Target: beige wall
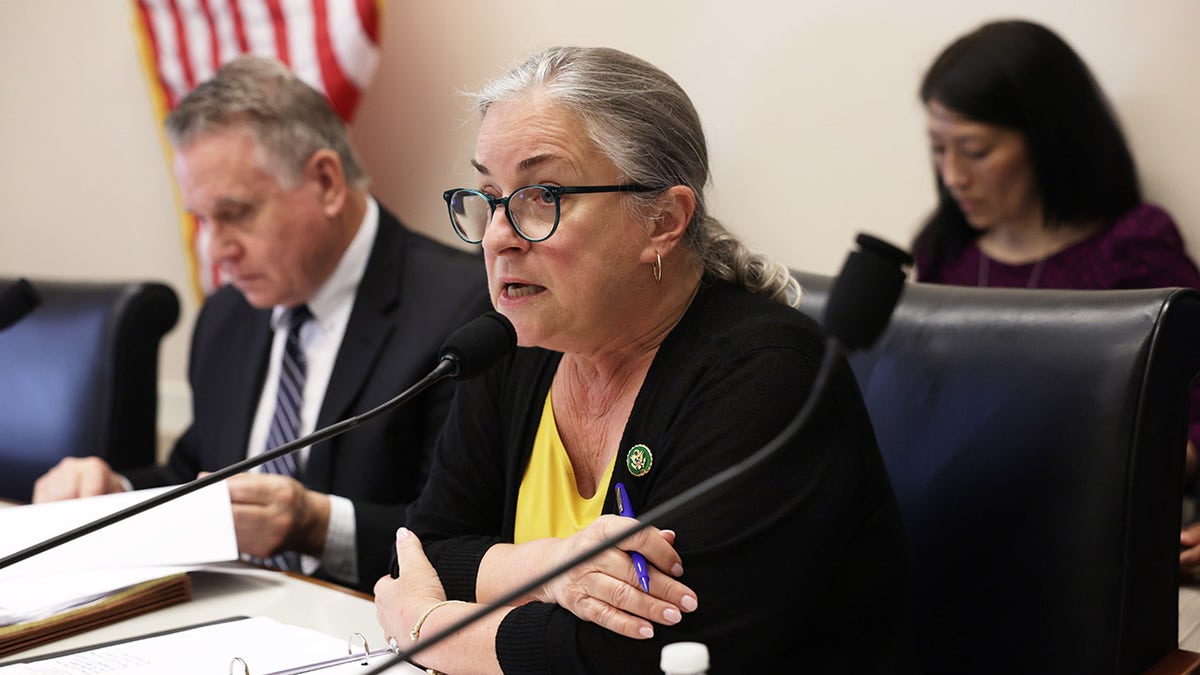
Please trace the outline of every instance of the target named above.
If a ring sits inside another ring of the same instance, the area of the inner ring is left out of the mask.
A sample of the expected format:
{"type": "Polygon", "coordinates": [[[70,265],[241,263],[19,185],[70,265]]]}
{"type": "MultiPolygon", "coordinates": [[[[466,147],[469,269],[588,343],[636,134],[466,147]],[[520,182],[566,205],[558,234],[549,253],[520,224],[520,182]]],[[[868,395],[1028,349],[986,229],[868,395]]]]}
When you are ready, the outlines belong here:
{"type": "MultiPolygon", "coordinates": [[[[837,271],[857,231],[866,231],[905,245],[933,199],[921,114],[914,91],[921,73],[934,54],[951,38],[990,18],[1022,16],[1041,20],[1061,33],[1088,61],[1118,110],[1139,161],[1146,193],[1176,214],[1193,255],[1200,258],[1200,137],[1195,120],[1200,107],[1200,3],[1195,0],[973,0],[850,0],[840,3],[703,0],[610,0],[604,3],[524,0],[502,2],[409,0],[386,6],[382,66],[352,128],[381,200],[415,228],[452,242],[440,192],[472,180],[467,162],[476,121],[454,90],[473,87],[534,48],[558,43],[612,46],[634,52],[671,72],[692,95],[710,136],[714,212],[753,246],[768,249],[791,266],[828,273],[837,271]]],[[[184,319],[163,346],[163,425],[169,432],[186,422],[185,352],[196,307],[186,279],[171,180],[133,40],[130,0],[0,0],[0,275],[76,278],[148,277],[174,285],[185,301],[184,319]]]]}

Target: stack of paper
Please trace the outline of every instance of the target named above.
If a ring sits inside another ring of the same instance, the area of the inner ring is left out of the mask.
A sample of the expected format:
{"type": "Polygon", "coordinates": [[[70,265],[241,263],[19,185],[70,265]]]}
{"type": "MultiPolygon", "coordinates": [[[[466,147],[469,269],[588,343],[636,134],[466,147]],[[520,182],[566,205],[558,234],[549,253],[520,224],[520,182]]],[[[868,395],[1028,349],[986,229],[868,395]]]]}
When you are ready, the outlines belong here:
{"type": "Polygon", "coordinates": [[[32,620],[0,627],[0,656],[5,656],[38,646],[85,631],[139,615],[160,608],[191,600],[191,579],[187,573],[181,572],[133,585],[125,589],[103,595],[90,602],[54,613],[43,619],[32,620]]]}
{"type": "MultiPolygon", "coordinates": [[[[216,483],[0,570],[0,627],[0,655],[29,647],[30,632],[40,632],[55,640],[67,633],[57,632],[75,620],[82,630],[126,617],[138,606],[144,611],[190,598],[188,582],[178,576],[196,565],[237,559],[238,554],[228,493],[225,483],[216,483]],[[78,612],[68,616],[68,610],[91,606],[82,623],[78,612]],[[59,625],[47,627],[49,618],[60,619],[59,625]]],[[[166,488],[0,509],[0,556],[7,556],[160,493],[166,488]]]]}

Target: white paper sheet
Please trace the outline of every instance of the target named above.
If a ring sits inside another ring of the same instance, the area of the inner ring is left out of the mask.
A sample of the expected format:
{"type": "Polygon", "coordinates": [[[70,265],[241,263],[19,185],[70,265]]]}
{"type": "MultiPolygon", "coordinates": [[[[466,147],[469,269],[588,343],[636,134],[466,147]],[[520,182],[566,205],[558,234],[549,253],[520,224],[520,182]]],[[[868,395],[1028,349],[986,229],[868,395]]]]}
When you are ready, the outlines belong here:
{"type": "MultiPolygon", "coordinates": [[[[350,636],[340,639],[314,630],[291,625],[263,617],[256,617],[219,623],[113,645],[61,657],[0,668],[3,675],[72,675],[118,673],[125,675],[159,675],[166,673],[185,675],[207,675],[243,672],[240,665],[229,668],[235,656],[241,658],[252,674],[261,675],[347,656],[351,645],[350,636]]],[[[314,672],[339,674],[365,671],[382,663],[384,657],[376,656],[366,668],[358,661],[314,672]]],[[[424,674],[422,670],[408,664],[401,664],[385,671],[390,674],[424,674]]],[[[352,644],[356,652],[361,649],[361,642],[352,644]]]]}
{"type": "MultiPolygon", "coordinates": [[[[227,487],[222,481],[0,570],[0,626],[25,621],[48,615],[147,580],[171,574],[199,564],[235,560],[238,554],[227,487]]],[[[10,555],[59,534],[163,492],[165,488],[0,509],[0,556],[10,555]]]]}

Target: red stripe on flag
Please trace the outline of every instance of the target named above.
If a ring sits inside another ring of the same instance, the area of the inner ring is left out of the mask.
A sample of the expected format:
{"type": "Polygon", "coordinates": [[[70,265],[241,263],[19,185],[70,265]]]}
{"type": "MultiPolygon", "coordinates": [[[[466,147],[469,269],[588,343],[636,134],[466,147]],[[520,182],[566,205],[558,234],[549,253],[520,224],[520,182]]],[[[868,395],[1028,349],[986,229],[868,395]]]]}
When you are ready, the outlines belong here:
{"type": "MultiPolygon", "coordinates": [[[[183,72],[186,89],[190,92],[197,84],[192,62],[192,58],[181,10],[176,0],[169,0],[169,6],[177,38],[180,65],[183,72]]],[[[210,261],[210,257],[197,255],[197,275],[208,280],[206,285],[210,289],[218,289],[222,283],[218,266],[210,261]],[[207,262],[206,269],[200,269],[200,264],[207,262]]],[[[193,252],[199,252],[201,245],[201,235],[199,222],[193,214],[185,215],[190,227],[193,252]]],[[[201,4],[210,27],[214,24],[206,0],[201,0],[201,4]]],[[[216,37],[214,27],[210,32],[214,41],[213,60],[219,59],[215,43],[216,37]]],[[[173,100],[170,103],[170,109],[174,108],[177,102],[173,100]]]]}
{"type": "Polygon", "coordinates": [[[187,37],[182,14],[176,0],[170,0],[169,5],[178,45],[179,59],[183,73],[186,88],[189,92],[196,84],[192,66],[187,37]]]}
{"type": "Polygon", "coordinates": [[[313,16],[315,24],[314,28],[315,44],[321,75],[326,95],[335,111],[343,121],[349,123],[358,102],[359,92],[352,82],[347,78],[339,63],[333,48],[330,34],[326,0],[312,0],[313,16]]]}
{"type": "Polygon", "coordinates": [[[230,0],[229,7],[235,31],[235,35],[237,42],[238,53],[245,53],[250,50],[241,11],[239,0],[230,0]]]}
{"type": "Polygon", "coordinates": [[[197,262],[197,276],[201,278],[202,287],[210,291],[220,288],[223,282],[220,277],[219,267],[210,261],[211,256],[207,255],[207,251],[202,254],[202,245],[199,221],[193,214],[185,213],[184,217],[189,227],[191,248],[197,262]],[[204,268],[200,268],[200,264],[204,264],[204,268]]]}
{"type": "Polygon", "coordinates": [[[267,5],[274,30],[274,34],[276,45],[276,52],[275,56],[281,61],[290,66],[291,62],[287,31],[286,18],[281,5],[280,0],[268,0],[267,5]]]}
{"type": "Polygon", "coordinates": [[[162,60],[161,47],[148,9],[145,3],[139,2],[138,7],[145,33],[154,58],[154,70],[157,82],[165,99],[167,110],[173,109],[178,102],[163,76],[160,67],[162,60]]]}
{"type": "Polygon", "coordinates": [[[221,51],[219,37],[217,33],[217,27],[213,13],[209,4],[209,0],[199,0],[199,6],[209,30],[209,36],[211,59],[211,68],[214,73],[221,66],[220,55],[221,51]]]}
{"type": "Polygon", "coordinates": [[[356,7],[359,20],[364,32],[369,38],[371,42],[377,45],[379,44],[379,8],[376,0],[356,0],[356,7]]]}

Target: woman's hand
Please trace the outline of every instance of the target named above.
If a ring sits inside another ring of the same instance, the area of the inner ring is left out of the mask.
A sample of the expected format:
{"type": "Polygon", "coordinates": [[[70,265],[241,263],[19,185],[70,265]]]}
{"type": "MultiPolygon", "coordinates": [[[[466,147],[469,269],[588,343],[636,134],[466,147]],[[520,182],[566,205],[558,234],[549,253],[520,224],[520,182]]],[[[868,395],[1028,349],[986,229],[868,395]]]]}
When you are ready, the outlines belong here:
{"type": "MultiPolygon", "coordinates": [[[[674,532],[661,531],[651,527],[643,530],[619,543],[618,548],[607,550],[544,585],[538,599],[556,603],[579,617],[631,638],[653,638],[653,623],[673,625],[682,621],[682,613],[694,611],[697,606],[696,593],[674,578],[683,574],[682,560],[674,548],[674,532]],[[642,592],[628,551],[640,552],[650,565],[650,593],[642,592]]],[[[549,569],[608,538],[618,535],[632,526],[629,519],[613,515],[604,515],[570,538],[552,541],[541,569],[549,569]]]]}
{"type": "MultiPolygon", "coordinates": [[[[477,609],[477,605],[456,601],[448,603],[439,577],[426,556],[418,538],[406,528],[399,528],[395,545],[399,570],[397,578],[383,576],[374,587],[378,621],[393,648],[409,651],[414,644],[413,633],[418,632],[418,640],[427,640],[431,636],[445,632],[477,609]]],[[[468,672],[482,675],[502,673],[494,648],[498,627],[506,613],[502,608],[460,628],[446,638],[419,652],[414,662],[446,672],[468,672]]]]}
{"type": "Polygon", "coordinates": [[[399,646],[406,649],[411,645],[410,632],[421,612],[446,599],[445,591],[436,572],[425,555],[420,541],[408,529],[402,528],[397,532],[396,547],[399,573],[395,579],[389,576],[381,577],[374,586],[378,622],[390,640],[394,638],[399,646]]]}

